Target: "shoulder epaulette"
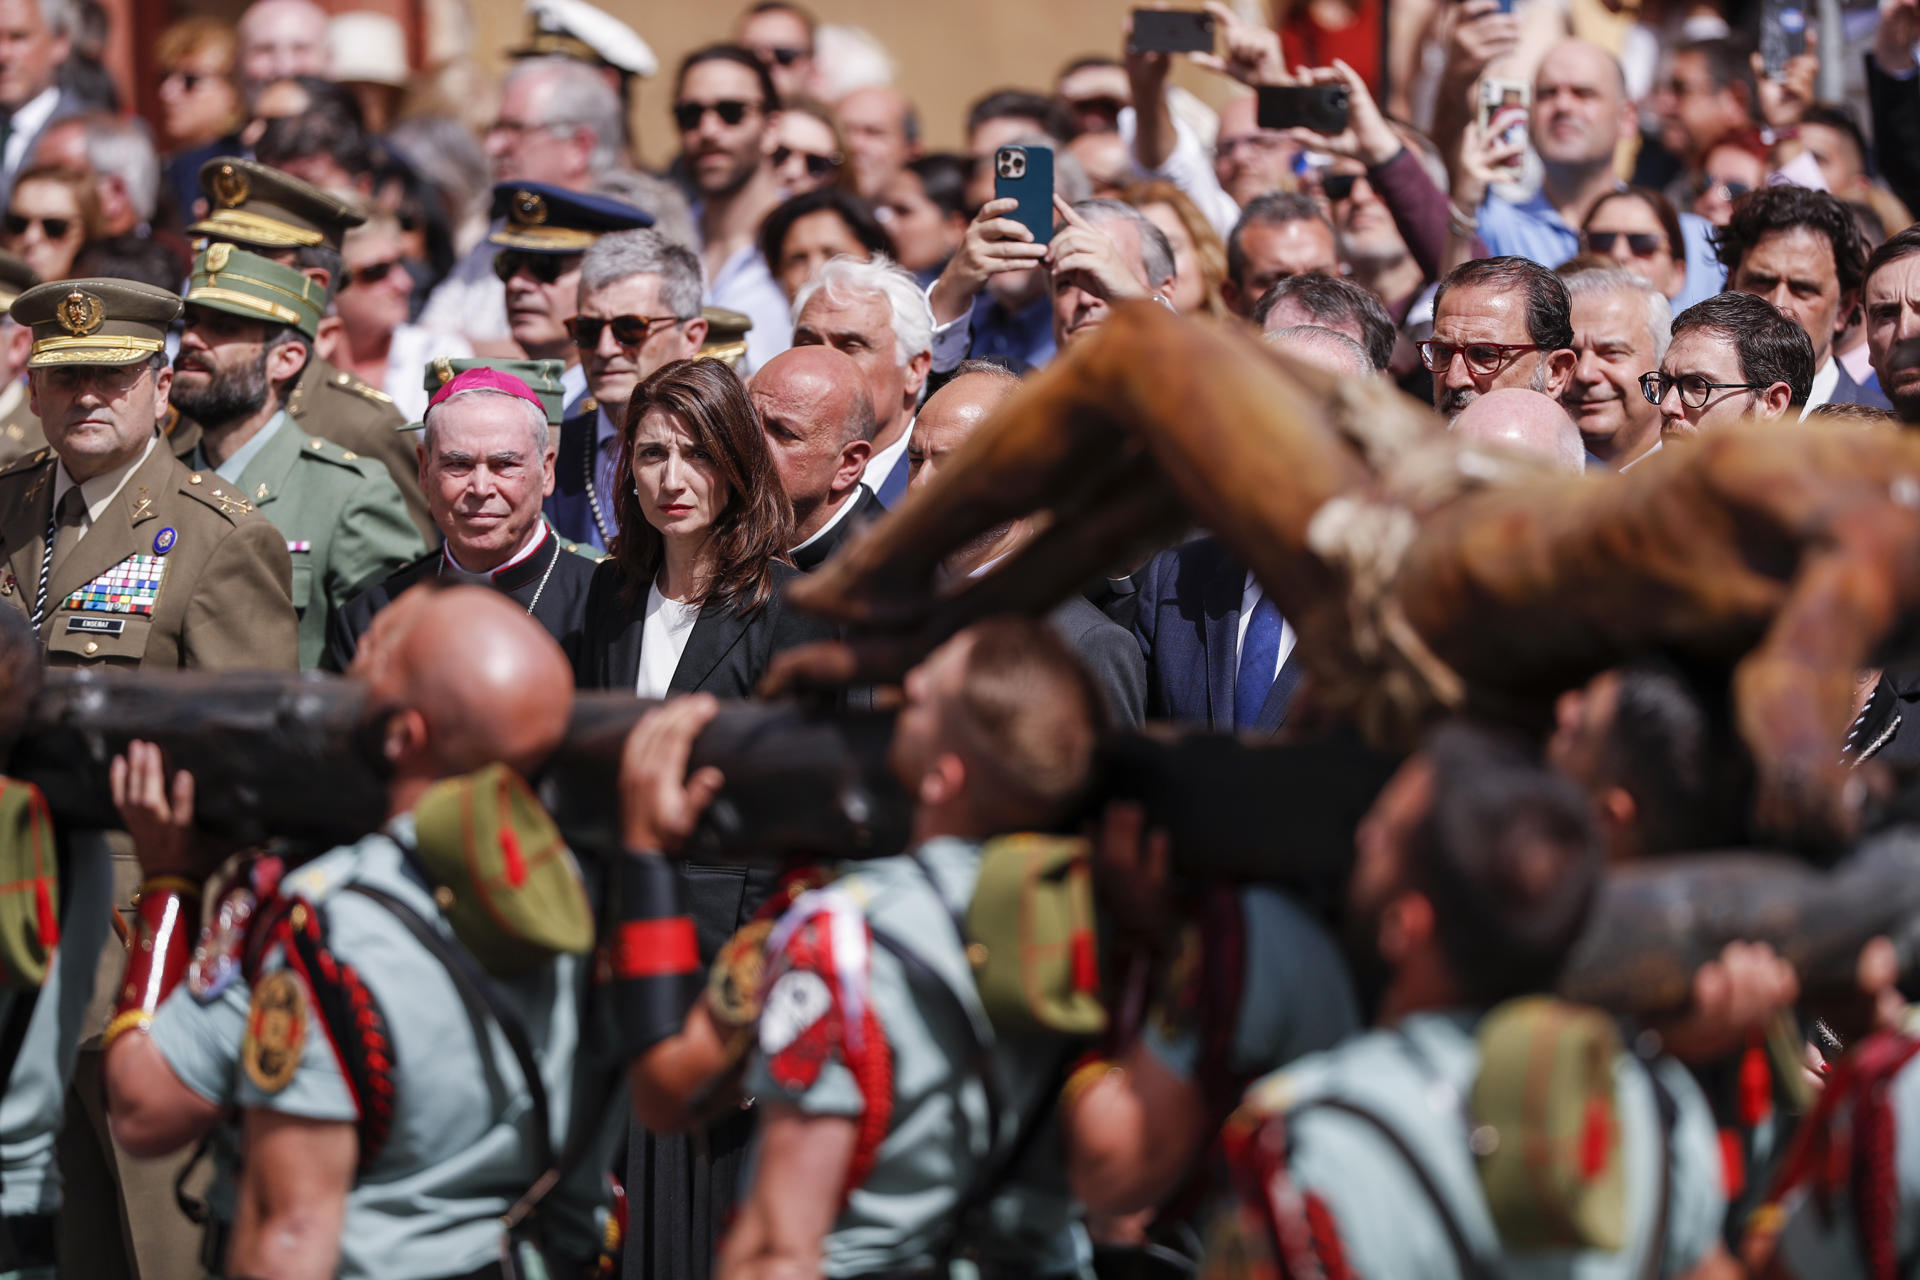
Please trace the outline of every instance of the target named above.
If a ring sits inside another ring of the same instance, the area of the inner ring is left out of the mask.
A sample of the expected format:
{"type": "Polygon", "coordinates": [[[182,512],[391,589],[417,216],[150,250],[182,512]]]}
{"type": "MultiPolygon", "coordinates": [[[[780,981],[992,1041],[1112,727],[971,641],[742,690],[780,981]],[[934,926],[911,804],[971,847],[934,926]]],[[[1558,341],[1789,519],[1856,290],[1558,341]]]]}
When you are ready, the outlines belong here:
{"type": "Polygon", "coordinates": [[[0,468],[0,477],[34,469],[47,462],[53,455],[51,448],[43,448],[23,456],[0,468]]]}
{"type": "Polygon", "coordinates": [[[195,499],[224,516],[231,522],[237,523],[239,517],[253,514],[256,509],[246,498],[217,476],[195,471],[190,473],[180,490],[182,494],[195,499]]]}
{"type": "Polygon", "coordinates": [[[358,472],[362,471],[360,464],[366,461],[357,452],[345,448],[330,440],[317,436],[309,436],[302,446],[302,453],[313,456],[358,472]]]}
{"type": "Polygon", "coordinates": [[[394,402],[389,395],[345,371],[340,371],[335,374],[331,381],[334,386],[354,393],[377,404],[390,405],[394,402]]]}

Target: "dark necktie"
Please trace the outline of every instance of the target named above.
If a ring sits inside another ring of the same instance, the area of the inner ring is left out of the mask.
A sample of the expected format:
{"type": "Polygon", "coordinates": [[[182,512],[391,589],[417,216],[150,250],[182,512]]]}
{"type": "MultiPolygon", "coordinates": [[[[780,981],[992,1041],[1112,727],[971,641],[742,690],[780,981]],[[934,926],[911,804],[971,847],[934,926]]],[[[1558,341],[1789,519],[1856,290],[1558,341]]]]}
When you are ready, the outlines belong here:
{"type": "Polygon", "coordinates": [[[36,587],[32,625],[37,633],[47,612],[49,587],[55,563],[66,556],[82,533],[81,523],[84,511],[84,502],[79,485],[74,485],[64,493],[51,514],[36,587]]]}
{"type": "Polygon", "coordinates": [[[1234,721],[1237,732],[1255,728],[1274,681],[1283,627],[1282,615],[1276,603],[1263,592],[1251,616],[1243,642],[1236,676],[1234,721]]]}

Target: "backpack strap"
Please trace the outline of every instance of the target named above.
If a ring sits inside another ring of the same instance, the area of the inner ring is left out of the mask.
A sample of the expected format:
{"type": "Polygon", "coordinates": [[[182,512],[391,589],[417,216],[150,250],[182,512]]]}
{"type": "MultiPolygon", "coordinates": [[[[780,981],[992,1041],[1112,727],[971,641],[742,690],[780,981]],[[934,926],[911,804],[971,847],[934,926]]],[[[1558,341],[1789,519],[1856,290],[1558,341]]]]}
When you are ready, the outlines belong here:
{"type": "Polygon", "coordinates": [[[553,1165],[549,1098],[524,1024],[465,948],[452,941],[404,901],[385,891],[357,881],[341,890],[367,898],[391,913],[446,970],[474,1022],[479,1045],[489,1043],[484,1029],[489,1018],[501,1031],[516,1061],[530,1095],[534,1135],[535,1166],[546,1173],[553,1165]]]}
{"type": "Polygon", "coordinates": [[[1647,1077],[1655,1101],[1660,1139],[1657,1207],[1654,1227],[1641,1270],[1642,1280],[1658,1280],[1664,1273],[1664,1261],[1670,1229],[1670,1202],[1672,1179],[1673,1135],[1678,1119],[1678,1101],[1660,1078],[1654,1062],[1644,1059],[1637,1059],[1647,1077]]]}

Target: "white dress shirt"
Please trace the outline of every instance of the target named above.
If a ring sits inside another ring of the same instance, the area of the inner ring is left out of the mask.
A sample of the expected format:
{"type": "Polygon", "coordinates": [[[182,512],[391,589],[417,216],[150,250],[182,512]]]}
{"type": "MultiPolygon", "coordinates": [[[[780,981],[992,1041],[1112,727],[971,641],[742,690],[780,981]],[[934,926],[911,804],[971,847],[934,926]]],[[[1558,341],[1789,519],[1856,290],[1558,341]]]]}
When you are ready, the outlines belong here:
{"type": "MultiPolygon", "coordinates": [[[[81,523],[81,536],[85,535],[123,489],[134,471],[144,462],[156,446],[159,439],[157,434],[149,438],[146,448],[134,459],[118,468],[78,483],[84,506],[81,523]]],[[[65,493],[76,484],[62,460],[56,467],[52,509],[56,510],[65,493]]]]}
{"type": "Polygon", "coordinates": [[[649,589],[643,625],[642,644],[636,688],[637,695],[644,698],[661,699],[665,698],[698,617],[699,607],[663,597],[656,581],[649,589]]]}
{"type": "MultiPolygon", "coordinates": [[[[1252,614],[1265,593],[1250,571],[1245,576],[1239,617],[1237,622],[1235,655],[1236,671],[1243,651],[1252,614]]],[[[1283,616],[1280,640],[1277,651],[1274,672],[1276,677],[1296,643],[1297,638],[1291,625],[1283,616]]]]}

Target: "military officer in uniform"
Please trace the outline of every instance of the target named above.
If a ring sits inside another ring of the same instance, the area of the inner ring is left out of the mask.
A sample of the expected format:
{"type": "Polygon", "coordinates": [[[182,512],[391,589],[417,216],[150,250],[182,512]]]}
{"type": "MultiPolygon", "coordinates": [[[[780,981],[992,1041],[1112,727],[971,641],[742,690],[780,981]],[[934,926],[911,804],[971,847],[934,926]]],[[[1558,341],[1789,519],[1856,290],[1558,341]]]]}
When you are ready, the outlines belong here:
{"type": "MultiPolygon", "coordinates": [[[[341,242],[346,230],[365,221],[364,214],[330,194],[268,166],[236,157],[219,157],[207,162],[200,171],[200,184],[208,202],[209,215],[188,227],[189,234],[242,247],[302,272],[329,294],[342,282],[341,242]]],[[[285,411],[301,433],[330,440],[347,450],[381,462],[406,501],[410,515],[422,538],[431,541],[435,535],[419,483],[411,442],[398,435],[406,423],[388,395],[314,355],[287,397],[285,411]]],[[[195,442],[195,427],[183,422],[175,432],[176,452],[183,452],[195,442]]]]}
{"type": "Polygon", "coordinates": [[[321,659],[329,616],[357,590],[418,555],[423,547],[400,494],[382,466],[324,438],[301,432],[283,406],[308,361],[324,298],[324,289],[299,272],[223,242],[209,244],[198,256],[186,300],[186,323],[175,364],[172,402],[203,428],[189,463],[232,485],[283,532],[292,564],[292,595],[300,620],[301,667],[314,668],[321,659]]]}
{"type": "Polygon", "coordinates": [[[165,360],[165,336],[182,303],[172,294],[129,281],[85,279],[40,285],[17,298],[10,314],[34,334],[29,363],[30,403],[45,429],[51,446],[0,472],[0,600],[27,615],[55,665],[292,668],[297,664],[297,623],[290,596],[291,563],[282,537],[230,483],[186,468],[159,444],[158,427],[167,414],[172,372],[165,360]]]}
{"type": "Polygon", "coordinates": [[[503,592],[523,606],[572,656],[584,623],[585,602],[595,559],[554,532],[542,514],[541,501],[552,489],[562,388],[559,362],[441,358],[427,364],[424,384],[433,397],[421,434],[421,477],[444,544],[359,593],[336,613],[328,629],[326,667],[342,672],[350,665],[359,639],[377,614],[407,589],[424,580],[471,581],[503,592]],[[537,431],[523,396],[538,403],[546,429],[537,431]]]}
{"type": "MultiPolygon", "coordinates": [[[[27,402],[25,371],[31,336],[28,330],[7,317],[0,319],[0,467],[46,447],[46,438],[27,402]]],[[[19,294],[41,283],[39,276],[25,261],[10,253],[0,252],[0,306],[10,307],[19,294]]]]}

